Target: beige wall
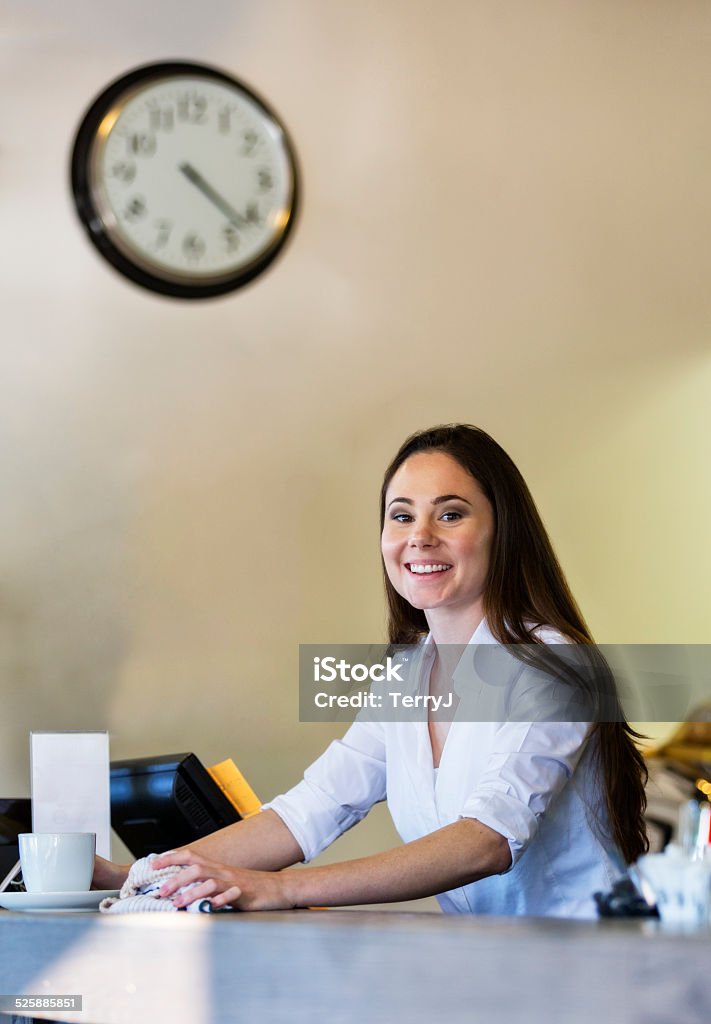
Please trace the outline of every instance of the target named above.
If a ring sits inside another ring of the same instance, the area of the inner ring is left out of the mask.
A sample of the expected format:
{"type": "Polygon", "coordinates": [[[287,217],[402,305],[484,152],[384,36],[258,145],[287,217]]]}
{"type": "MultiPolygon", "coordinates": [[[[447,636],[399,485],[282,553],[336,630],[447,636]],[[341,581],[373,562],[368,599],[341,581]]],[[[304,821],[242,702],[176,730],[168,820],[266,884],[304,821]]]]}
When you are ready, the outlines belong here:
{"type": "MultiPolygon", "coordinates": [[[[109,728],[114,757],[192,748],[207,762],[233,756],[264,797],[288,785],[335,731],[297,722],[295,669],[298,642],[378,640],[383,634],[374,500],[382,467],[407,431],[458,418],[485,426],[508,448],[529,480],[588,619],[601,642],[708,642],[711,248],[710,7],[699,0],[548,2],[253,0],[204,3],[199,23],[182,4],[126,0],[118,14],[87,0],[13,2],[2,17],[0,176],[3,342],[0,352],[0,679],[0,790],[26,793],[29,728],[109,728]],[[82,235],[67,195],[67,161],[74,130],[88,102],[111,78],[142,62],[175,56],[207,61],[241,76],[275,105],[295,138],[304,178],[304,207],[291,245],[270,272],[243,292],[206,304],[179,304],[133,288],[99,260],[82,235]]],[[[345,848],[358,851],[392,839],[381,812],[345,848]]]]}

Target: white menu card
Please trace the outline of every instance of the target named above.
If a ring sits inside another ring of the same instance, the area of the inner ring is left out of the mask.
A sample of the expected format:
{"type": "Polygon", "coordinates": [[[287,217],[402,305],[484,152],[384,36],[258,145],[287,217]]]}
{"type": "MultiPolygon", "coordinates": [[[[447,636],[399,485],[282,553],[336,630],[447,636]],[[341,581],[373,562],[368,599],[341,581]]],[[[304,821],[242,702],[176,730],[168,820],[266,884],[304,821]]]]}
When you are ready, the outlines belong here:
{"type": "Polygon", "coordinates": [[[106,858],[111,858],[109,741],[108,732],[30,732],[32,826],[34,832],[96,832],[96,852],[106,858]]]}

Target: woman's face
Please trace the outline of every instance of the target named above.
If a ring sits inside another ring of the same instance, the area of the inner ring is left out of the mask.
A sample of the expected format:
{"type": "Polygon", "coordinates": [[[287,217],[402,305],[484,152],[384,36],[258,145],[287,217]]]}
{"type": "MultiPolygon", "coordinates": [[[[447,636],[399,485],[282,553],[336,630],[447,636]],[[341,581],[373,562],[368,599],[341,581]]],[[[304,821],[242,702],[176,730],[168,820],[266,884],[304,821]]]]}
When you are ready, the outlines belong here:
{"type": "Polygon", "coordinates": [[[494,531],[494,519],[491,505],[472,476],[453,457],[440,452],[416,453],[405,461],[395,473],[386,492],[384,524],[381,541],[381,548],[388,577],[396,591],[416,608],[424,610],[443,609],[466,615],[470,610],[476,622],[483,616],[483,598],[494,531]]]}

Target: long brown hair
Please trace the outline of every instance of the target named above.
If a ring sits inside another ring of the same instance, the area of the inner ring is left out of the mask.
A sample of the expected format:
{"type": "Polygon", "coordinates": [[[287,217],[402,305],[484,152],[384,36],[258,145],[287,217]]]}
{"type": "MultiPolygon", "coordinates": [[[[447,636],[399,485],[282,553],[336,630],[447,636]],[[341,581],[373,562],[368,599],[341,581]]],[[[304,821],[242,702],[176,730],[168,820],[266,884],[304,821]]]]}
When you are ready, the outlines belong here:
{"type": "MultiPolygon", "coordinates": [[[[528,645],[538,644],[537,627],[551,626],[575,643],[593,645],[592,636],[573,597],[527,485],[513,461],[497,442],[480,428],[464,424],[450,424],[418,432],[405,441],[386,470],[381,491],[380,514],[382,532],[385,516],[385,496],[391,479],[402,464],[417,452],[441,452],[453,458],[476,480],[493,509],[495,529],[484,596],[484,611],[490,632],[501,644],[528,645]]],[[[597,738],[597,753],[611,833],[627,863],[632,863],[649,848],[644,821],[647,772],[643,757],[633,741],[641,738],[619,714],[614,721],[597,721],[591,734],[597,738]]],[[[396,591],[383,568],[388,611],[389,641],[395,644],[416,643],[429,630],[424,611],[413,607],[396,591]]]]}

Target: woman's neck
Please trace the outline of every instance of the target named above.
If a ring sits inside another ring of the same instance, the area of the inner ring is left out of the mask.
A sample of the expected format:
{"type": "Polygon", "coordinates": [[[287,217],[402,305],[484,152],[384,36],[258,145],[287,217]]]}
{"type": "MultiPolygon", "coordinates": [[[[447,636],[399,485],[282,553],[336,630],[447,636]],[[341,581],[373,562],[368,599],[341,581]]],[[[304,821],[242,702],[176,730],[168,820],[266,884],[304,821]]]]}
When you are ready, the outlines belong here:
{"type": "Polygon", "coordinates": [[[425,610],[425,614],[432,639],[438,646],[445,645],[467,645],[484,617],[483,608],[478,605],[475,609],[469,608],[464,609],[458,614],[449,608],[425,610]]]}

